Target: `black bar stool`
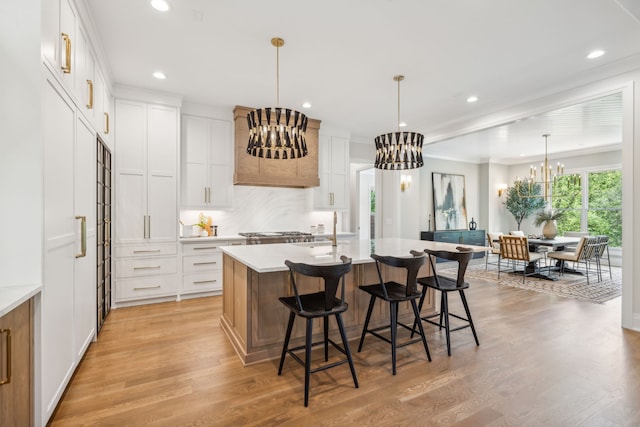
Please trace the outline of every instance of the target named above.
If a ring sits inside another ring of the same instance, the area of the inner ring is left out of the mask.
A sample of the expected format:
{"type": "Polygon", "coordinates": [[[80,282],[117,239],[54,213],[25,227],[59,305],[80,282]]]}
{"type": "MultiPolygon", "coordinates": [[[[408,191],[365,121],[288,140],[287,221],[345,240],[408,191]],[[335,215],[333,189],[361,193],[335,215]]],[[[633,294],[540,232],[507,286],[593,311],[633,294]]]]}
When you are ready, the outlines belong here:
{"type": "Polygon", "coordinates": [[[422,309],[426,293],[427,288],[431,288],[441,292],[441,309],[439,314],[422,317],[421,319],[436,326],[441,330],[444,325],[445,329],[448,355],[451,356],[450,332],[470,327],[476,343],[479,347],[479,342],[467,302],[464,290],[469,287],[469,283],[465,282],[464,278],[469,262],[474,254],[469,248],[457,247],[459,252],[441,251],[426,249],[423,251],[428,254],[431,267],[433,272],[433,276],[417,279],[418,284],[423,285],[423,290],[419,305],[419,310],[422,309]],[[437,275],[433,258],[435,257],[458,262],[457,278],[455,280],[444,276],[437,275]],[[466,314],[466,318],[449,312],[448,293],[457,291],[461,298],[466,314]],[[459,319],[467,323],[451,330],[449,316],[459,319]],[[439,321],[435,322],[430,319],[434,317],[439,317],[439,321]]]}
{"type": "Polygon", "coordinates": [[[294,296],[282,297],[278,299],[290,310],[289,320],[277,375],[281,375],[285,357],[287,353],[295,360],[305,367],[305,390],[304,407],[308,406],[309,384],[310,374],[337,366],[345,363],[349,364],[355,387],[359,387],[357,378],[342,319],[341,314],[348,309],[348,304],[344,301],[345,291],[345,276],[351,269],[351,259],[341,255],[342,264],[316,266],[302,263],[295,263],[288,260],[284,263],[289,267],[291,283],[294,291],[294,296]],[[324,361],[328,362],[328,343],[346,355],[345,359],[311,369],[311,353],[312,347],[324,343],[324,361]],[[307,276],[324,278],[325,291],[300,295],[297,289],[294,272],[307,276]],[[304,345],[292,348],[288,347],[296,315],[306,319],[306,337],[304,345]],[[328,337],[328,318],[331,314],[335,316],[341,337],[343,346],[341,347],[328,337]],[[313,318],[323,318],[324,324],[324,340],[317,342],[312,342],[313,328],[313,318]],[[305,359],[304,361],[294,353],[305,348],[305,359]],[[336,296],[340,283],[342,284],[341,295],[339,300],[336,296]]]}
{"type": "Polygon", "coordinates": [[[392,345],[392,373],[396,376],[396,347],[402,347],[422,341],[428,361],[432,361],[422,326],[416,301],[422,295],[417,290],[416,280],[420,267],[426,263],[426,256],[423,252],[411,251],[412,257],[406,257],[380,256],[372,253],[371,257],[375,260],[380,283],[360,286],[360,289],[371,295],[365,322],[359,345],[358,352],[362,351],[365,335],[368,333],[392,345]],[[420,338],[409,340],[397,345],[397,326],[401,326],[410,331],[416,330],[398,321],[398,303],[404,301],[410,301],[415,317],[415,321],[418,325],[420,338]],[[388,325],[370,329],[368,327],[371,316],[377,297],[390,304],[390,321],[388,325]],[[401,284],[394,281],[384,282],[380,268],[380,264],[407,269],[406,284],[401,284]],[[390,329],[391,335],[390,339],[377,332],[386,329],[390,329]]]}

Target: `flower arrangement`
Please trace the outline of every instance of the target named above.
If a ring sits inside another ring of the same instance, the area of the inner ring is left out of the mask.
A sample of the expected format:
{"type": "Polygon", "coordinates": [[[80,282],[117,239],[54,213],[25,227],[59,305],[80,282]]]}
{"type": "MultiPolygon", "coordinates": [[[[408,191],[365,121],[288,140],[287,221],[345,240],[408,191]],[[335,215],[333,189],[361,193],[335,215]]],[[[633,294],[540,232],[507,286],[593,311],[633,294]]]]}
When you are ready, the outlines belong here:
{"type": "Polygon", "coordinates": [[[535,217],[534,222],[534,226],[539,226],[549,221],[560,220],[564,218],[565,212],[564,210],[555,209],[545,209],[538,212],[535,217]]]}

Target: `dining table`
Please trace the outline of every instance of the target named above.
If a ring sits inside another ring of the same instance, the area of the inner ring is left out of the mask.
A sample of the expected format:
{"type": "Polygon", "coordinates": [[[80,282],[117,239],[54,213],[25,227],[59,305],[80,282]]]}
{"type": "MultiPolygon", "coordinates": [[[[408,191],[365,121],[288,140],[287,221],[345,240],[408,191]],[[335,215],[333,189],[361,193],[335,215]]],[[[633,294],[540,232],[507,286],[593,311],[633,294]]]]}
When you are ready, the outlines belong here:
{"type": "MultiPolygon", "coordinates": [[[[554,251],[562,251],[568,246],[576,245],[580,242],[580,237],[568,237],[558,236],[552,239],[538,238],[528,238],[529,252],[536,252],[540,246],[547,247],[554,251]]],[[[579,271],[563,266],[564,262],[563,260],[557,260],[556,265],[548,267],[548,272],[552,271],[562,271],[566,273],[582,274],[579,271]]],[[[558,278],[541,272],[533,276],[548,280],[556,280],[558,278]]],[[[526,266],[527,272],[535,271],[535,266],[530,264],[526,266]]]]}

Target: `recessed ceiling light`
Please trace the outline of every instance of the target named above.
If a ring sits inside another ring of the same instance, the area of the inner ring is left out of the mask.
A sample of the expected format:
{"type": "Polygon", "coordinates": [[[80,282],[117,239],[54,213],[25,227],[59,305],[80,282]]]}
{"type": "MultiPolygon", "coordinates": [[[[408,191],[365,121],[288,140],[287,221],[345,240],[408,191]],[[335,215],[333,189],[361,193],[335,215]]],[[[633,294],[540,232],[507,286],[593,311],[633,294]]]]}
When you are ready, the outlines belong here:
{"type": "Polygon", "coordinates": [[[153,8],[159,11],[164,12],[168,11],[170,7],[169,6],[168,2],[165,0],[151,0],[150,3],[153,8]]]}
{"type": "Polygon", "coordinates": [[[311,108],[311,104],[308,102],[304,102],[302,105],[303,108],[311,108]]]}
{"type": "Polygon", "coordinates": [[[405,127],[408,125],[404,122],[400,122],[402,123],[399,123],[399,127],[405,127]]]}
{"type": "Polygon", "coordinates": [[[156,77],[154,78],[162,80],[166,79],[166,75],[163,73],[159,71],[157,71],[153,73],[153,77],[156,77]]]}
{"type": "Polygon", "coordinates": [[[602,56],[606,53],[605,52],[604,50],[595,50],[591,52],[587,55],[588,60],[589,59],[594,59],[602,56]]]}
{"type": "Polygon", "coordinates": [[[478,101],[478,98],[475,96],[469,96],[466,101],[469,103],[472,103],[478,101]]]}

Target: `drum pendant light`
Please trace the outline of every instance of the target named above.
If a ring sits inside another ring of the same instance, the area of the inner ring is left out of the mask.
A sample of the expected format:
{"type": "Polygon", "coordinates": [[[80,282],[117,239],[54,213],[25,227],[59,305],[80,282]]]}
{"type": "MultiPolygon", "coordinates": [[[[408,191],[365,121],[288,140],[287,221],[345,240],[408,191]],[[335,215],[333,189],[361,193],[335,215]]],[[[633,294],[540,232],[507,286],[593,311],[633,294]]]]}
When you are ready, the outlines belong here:
{"type": "Polygon", "coordinates": [[[284,45],[284,39],[272,37],[271,43],[276,49],[276,106],[253,110],[247,116],[249,132],[249,139],[247,149],[247,153],[252,156],[270,159],[293,159],[305,157],[308,153],[306,142],[306,131],[308,119],[304,114],[294,110],[279,107],[279,48],[284,45]]]}
{"type": "Polygon", "coordinates": [[[401,170],[418,168],[423,166],[422,147],[424,139],[423,135],[417,132],[400,132],[400,83],[405,77],[401,75],[397,75],[392,78],[398,83],[398,130],[395,132],[383,134],[375,138],[376,151],[375,168],[386,170],[401,170]]]}

